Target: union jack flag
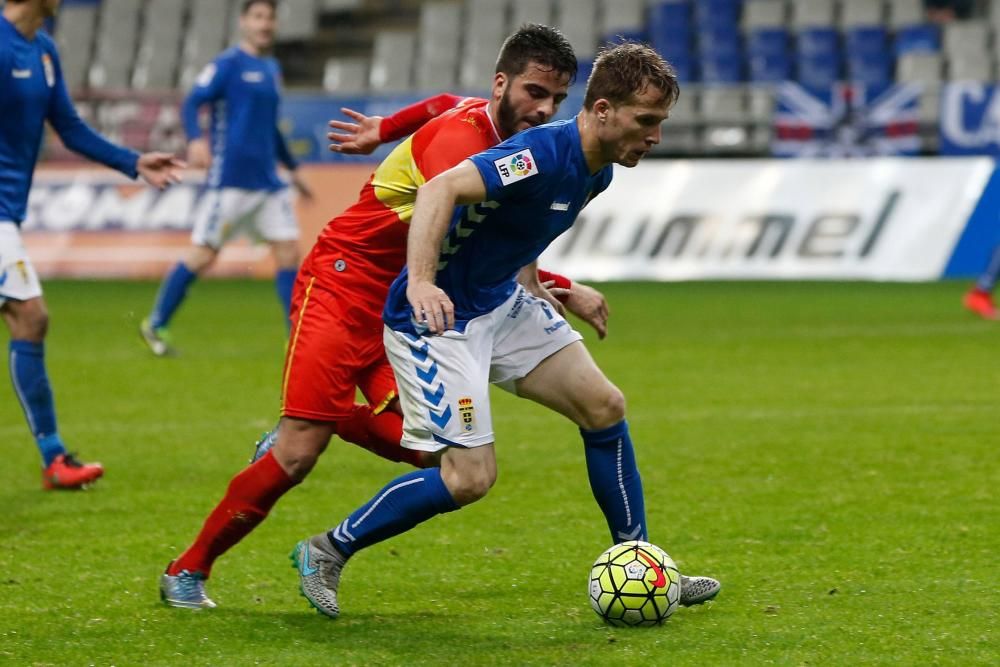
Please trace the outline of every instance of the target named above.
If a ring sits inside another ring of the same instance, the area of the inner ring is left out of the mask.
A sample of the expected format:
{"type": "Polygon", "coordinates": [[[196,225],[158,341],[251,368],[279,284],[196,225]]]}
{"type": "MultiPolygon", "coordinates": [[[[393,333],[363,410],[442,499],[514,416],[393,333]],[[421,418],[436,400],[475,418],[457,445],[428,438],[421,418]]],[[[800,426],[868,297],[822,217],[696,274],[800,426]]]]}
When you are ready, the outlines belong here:
{"type": "Polygon", "coordinates": [[[818,94],[792,82],[784,82],[778,86],[774,118],[773,155],[781,157],[848,157],[882,155],[913,155],[919,153],[921,145],[919,133],[918,105],[922,89],[917,83],[874,88],[860,84],[844,82],[834,84],[828,94],[818,94]]]}

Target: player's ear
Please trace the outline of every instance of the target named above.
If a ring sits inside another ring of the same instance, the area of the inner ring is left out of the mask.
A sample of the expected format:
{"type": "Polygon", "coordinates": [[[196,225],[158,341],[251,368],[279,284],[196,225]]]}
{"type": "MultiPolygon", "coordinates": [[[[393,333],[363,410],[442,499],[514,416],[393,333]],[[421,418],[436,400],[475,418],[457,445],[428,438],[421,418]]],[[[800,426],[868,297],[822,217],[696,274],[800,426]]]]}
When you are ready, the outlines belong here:
{"type": "Polygon", "coordinates": [[[507,85],[509,85],[509,77],[503,72],[497,72],[494,77],[493,91],[493,97],[498,98],[502,97],[506,89],[507,85]]]}
{"type": "Polygon", "coordinates": [[[603,123],[607,121],[608,114],[613,110],[612,106],[608,100],[600,97],[593,105],[593,111],[600,123],[603,123]]]}

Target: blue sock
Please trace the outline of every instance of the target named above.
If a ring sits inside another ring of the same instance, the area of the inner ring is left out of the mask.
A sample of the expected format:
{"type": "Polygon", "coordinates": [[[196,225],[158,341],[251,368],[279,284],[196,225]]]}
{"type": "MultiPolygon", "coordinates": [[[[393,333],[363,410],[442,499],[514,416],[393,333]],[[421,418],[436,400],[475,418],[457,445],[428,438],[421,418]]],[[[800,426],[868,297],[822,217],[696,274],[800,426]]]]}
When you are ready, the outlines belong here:
{"type": "Polygon", "coordinates": [[[166,276],[161,284],[150,318],[151,325],[155,328],[167,326],[174,314],[185,298],[189,286],[198,276],[193,272],[182,262],[178,262],[172,270],[166,276]]]}
{"type": "Polygon", "coordinates": [[[275,285],[278,296],[284,308],[284,312],[286,316],[286,324],[289,323],[288,317],[290,313],[292,296],[293,289],[297,274],[297,269],[279,269],[275,275],[275,285]]]}
{"type": "Polygon", "coordinates": [[[17,396],[20,402],[32,434],[35,438],[46,468],[55,457],[66,452],[58,433],[53,397],[44,361],[44,344],[21,340],[11,340],[9,344],[9,365],[12,382],[17,396]]]}
{"type": "Polygon", "coordinates": [[[636,462],[627,422],[623,421],[613,426],[599,431],[580,430],[584,441],[589,480],[594,496],[605,516],[614,542],[637,539],[647,540],[647,532],[642,485],[636,462]]]}
{"type": "Polygon", "coordinates": [[[994,250],[987,268],[985,272],[981,275],[977,281],[977,287],[983,291],[988,292],[993,291],[1000,276],[1000,244],[994,250]]]}
{"type": "Polygon", "coordinates": [[[345,556],[349,557],[356,551],[404,532],[437,515],[459,509],[443,482],[439,467],[409,473],[393,480],[366,504],[356,510],[346,519],[327,534],[334,546],[345,556]]]}

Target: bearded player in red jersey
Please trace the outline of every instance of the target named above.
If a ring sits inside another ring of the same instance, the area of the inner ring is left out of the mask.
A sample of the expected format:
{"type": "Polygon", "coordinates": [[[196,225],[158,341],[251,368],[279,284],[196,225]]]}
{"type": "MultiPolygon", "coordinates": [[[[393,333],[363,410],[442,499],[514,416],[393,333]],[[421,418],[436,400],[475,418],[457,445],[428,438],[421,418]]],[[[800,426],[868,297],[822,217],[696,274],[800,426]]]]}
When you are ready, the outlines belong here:
{"type": "MultiPolygon", "coordinates": [[[[354,205],[328,223],[300,269],[293,293],[291,328],[283,376],[281,417],[271,449],[232,479],[225,495],[207,519],[195,542],[168,566],[161,578],[161,597],[168,605],[194,609],[215,607],[203,589],[215,560],[259,525],[279,498],[306,477],[334,434],[389,459],[424,467],[438,463],[430,454],[401,448],[402,419],[398,410],[394,375],[383,350],[381,313],[389,287],[405,263],[407,230],[418,187],[434,176],[522,130],[547,122],[555,113],[576,73],[577,63],[571,45],[556,29],[538,25],[527,25],[505,40],[498,59],[491,99],[438,97],[385,121],[379,137],[388,140],[404,136],[426,122],[417,132],[394,149],[373,173],[354,205]],[[357,387],[365,397],[367,405],[354,404],[357,387]]],[[[554,297],[536,280],[528,289],[550,300],[554,297]]],[[[602,335],[607,306],[602,317],[588,318],[602,335]]]]}

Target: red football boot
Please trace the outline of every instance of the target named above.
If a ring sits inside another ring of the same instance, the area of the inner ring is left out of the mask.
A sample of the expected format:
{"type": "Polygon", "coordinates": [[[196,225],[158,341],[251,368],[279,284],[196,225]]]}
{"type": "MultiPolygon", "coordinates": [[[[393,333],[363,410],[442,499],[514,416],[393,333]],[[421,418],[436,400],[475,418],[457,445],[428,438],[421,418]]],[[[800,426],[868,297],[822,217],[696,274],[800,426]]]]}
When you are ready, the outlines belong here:
{"type": "Polygon", "coordinates": [[[985,319],[992,320],[997,320],[1000,316],[990,293],[977,288],[973,288],[966,293],[963,299],[963,303],[966,308],[976,314],[985,319]]]}
{"type": "Polygon", "coordinates": [[[104,470],[100,463],[85,463],[78,461],[72,453],[58,455],[43,472],[42,484],[44,489],[80,489],[94,482],[103,475],[104,470]]]}

